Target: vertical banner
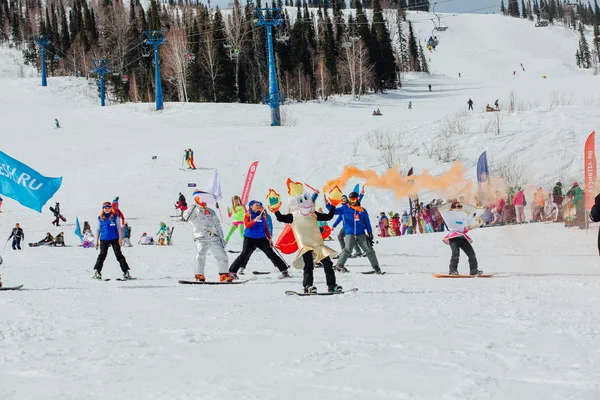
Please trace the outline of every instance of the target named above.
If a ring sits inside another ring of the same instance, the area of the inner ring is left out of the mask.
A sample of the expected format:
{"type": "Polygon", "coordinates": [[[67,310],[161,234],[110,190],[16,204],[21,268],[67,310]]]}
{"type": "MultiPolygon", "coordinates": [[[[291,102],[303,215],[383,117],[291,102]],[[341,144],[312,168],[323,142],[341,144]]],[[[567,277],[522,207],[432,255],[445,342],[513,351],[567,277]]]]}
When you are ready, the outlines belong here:
{"type": "Polygon", "coordinates": [[[35,170],[0,151],[0,193],[15,200],[24,206],[31,209],[41,212],[43,206],[55,193],[60,188],[62,181],[62,177],[56,178],[45,177],[35,170]]]}
{"type": "Polygon", "coordinates": [[[255,173],[258,163],[258,161],[254,161],[249,168],[247,176],[245,181],[241,199],[242,204],[246,205],[247,203],[255,173]]]}
{"type": "Polygon", "coordinates": [[[595,131],[593,131],[586,140],[584,152],[585,190],[585,207],[587,211],[594,205],[594,201],[596,194],[595,185],[597,173],[596,168],[595,143],[595,131]]]}
{"type": "Polygon", "coordinates": [[[480,156],[477,163],[477,180],[480,184],[483,183],[489,182],[489,170],[487,156],[486,151],[484,151],[480,156]]]}

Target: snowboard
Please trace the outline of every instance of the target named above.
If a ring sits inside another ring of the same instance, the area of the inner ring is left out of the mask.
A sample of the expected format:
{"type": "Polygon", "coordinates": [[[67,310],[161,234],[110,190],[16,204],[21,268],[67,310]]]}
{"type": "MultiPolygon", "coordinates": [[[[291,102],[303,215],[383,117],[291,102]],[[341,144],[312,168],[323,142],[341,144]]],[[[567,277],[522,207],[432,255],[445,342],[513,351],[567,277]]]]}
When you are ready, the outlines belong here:
{"type": "Polygon", "coordinates": [[[286,291],[285,293],[286,295],[307,296],[320,296],[335,295],[349,293],[358,291],[358,288],[354,288],[340,292],[333,292],[335,293],[329,292],[305,293],[301,292],[291,291],[286,291]]]}
{"type": "Polygon", "coordinates": [[[106,278],[100,279],[92,277],[93,280],[102,281],[108,281],[112,280],[110,278],[106,278]]]}
{"type": "Polygon", "coordinates": [[[117,281],[127,281],[136,280],[139,278],[134,277],[132,278],[127,279],[121,278],[114,279],[117,281]]]}
{"type": "Polygon", "coordinates": [[[0,291],[18,290],[20,290],[25,285],[17,285],[19,286],[9,287],[0,287],[0,291]]]}
{"type": "Polygon", "coordinates": [[[242,251],[231,250],[227,250],[228,253],[240,254],[241,252],[242,251]]]}
{"type": "Polygon", "coordinates": [[[58,216],[60,217],[59,218],[64,222],[68,221],[67,220],[62,214],[58,216]]]}
{"type": "Polygon", "coordinates": [[[266,275],[271,274],[271,272],[261,271],[253,271],[251,272],[255,275],[266,275]]]}
{"type": "Polygon", "coordinates": [[[432,275],[436,278],[490,278],[494,276],[496,274],[491,274],[471,275],[459,275],[439,274],[434,274],[432,275]]]}
{"type": "Polygon", "coordinates": [[[241,284],[246,283],[250,281],[251,280],[241,280],[228,282],[212,281],[192,281],[180,280],[177,282],[181,284],[192,285],[222,285],[241,284]]]}
{"type": "MultiPolygon", "coordinates": [[[[370,275],[376,274],[376,273],[373,269],[372,271],[362,272],[361,273],[361,274],[370,275]]],[[[378,275],[384,275],[387,273],[385,272],[380,272],[382,273],[378,275]]]]}

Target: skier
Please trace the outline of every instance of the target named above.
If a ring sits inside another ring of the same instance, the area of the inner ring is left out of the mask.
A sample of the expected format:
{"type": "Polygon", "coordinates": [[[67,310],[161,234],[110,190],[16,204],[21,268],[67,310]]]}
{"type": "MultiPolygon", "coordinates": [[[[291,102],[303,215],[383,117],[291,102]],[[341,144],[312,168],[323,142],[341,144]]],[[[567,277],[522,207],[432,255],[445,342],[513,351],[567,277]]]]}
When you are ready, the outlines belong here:
{"type": "Polygon", "coordinates": [[[190,158],[189,150],[187,149],[185,149],[184,152],[185,153],[184,156],[185,161],[188,167],[188,169],[191,169],[190,158]]]}
{"type": "Polygon", "coordinates": [[[221,224],[214,210],[207,207],[206,199],[203,199],[201,192],[194,192],[194,199],[195,204],[185,213],[184,220],[192,225],[193,231],[194,241],[196,245],[197,253],[195,259],[195,280],[201,282],[206,281],[204,272],[206,261],[206,255],[209,249],[216,258],[220,277],[220,282],[232,282],[233,276],[228,273],[228,257],[224,247],[225,245],[221,224]]]}
{"type": "Polygon", "coordinates": [[[379,218],[378,217],[379,222],[380,236],[383,237],[388,237],[390,236],[389,229],[389,220],[387,216],[386,217],[385,212],[381,212],[379,218]]]}
{"type": "Polygon", "coordinates": [[[244,233],[244,222],[243,222],[246,210],[239,196],[235,195],[232,199],[232,208],[228,208],[228,214],[232,219],[232,225],[228,233],[225,238],[225,242],[228,243],[232,235],[235,230],[239,230],[240,235],[243,239],[244,233]]]}
{"type": "Polygon", "coordinates": [[[584,215],[585,211],[584,197],[584,193],[578,184],[578,182],[574,182],[571,188],[566,194],[566,196],[570,197],[575,208],[575,218],[573,222],[577,224],[580,229],[584,229],[585,227],[587,217],[584,215]]]}
{"type": "Polygon", "coordinates": [[[430,83],[428,87],[429,88],[429,92],[433,91],[432,90],[432,87],[430,83]]]}
{"type": "Polygon", "coordinates": [[[412,109],[412,101],[409,101],[408,108],[408,109],[412,109]]]}
{"type": "Polygon", "coordinates": [[[121,225],[125,225],[125,219],[123,214],[119,207],[119,198],[118,196],[114,198],[111,205],[114,212],[120,219],[121,221],[121,225]]]}
{"type": "Polygon", "coordinates": [[[461,75],[462,76],[460,72],[458,74],[459,79],[460,77],[461,79],[461,75]]]}
{"type": "Polygon", "coordinates": [[[467,103],[468,105],[468,110],[473,110],[473,102],[471,98],[470,97],[467,103]]]}
{"type": "Polygon", "coordinates": [[[524,193],[521,187],[517,187],[513,198],[513,202],[512,202],[515,207],[516,212],[517,216],[517,221],[520,225],[525,222],[524,212],[524,208],[527,204],[524,193]]]}
{"type": "Polygon", "coordinates": [[[229,272],[234,279],[238,279],[238,270],[242,274],[253,252],[258,248],[269,258],[274,265],[282,273],[282,277],[289,277],[286,262],[276,254],[273,249],[271,236],[267,226],[265,212],[262,203],[258,201],[253,200],[249,202],[250,211],[245,214],[244,221],[245,230],[244,231],[244,238],[242,252],[234,261],[229,268],[229,272]]]}
{"type": "Polygon", "coordinates": [[[181,211],[181,219],[183,222],[183,216],[184,212],[188,209],[185,197],[180,191],[179,193],[179,197],[177,202],[175,206],[176,209],[180,209],[181,211]]]}
{"type": "Polygon", "coordinates": [[[101,271],[108,252],[109,247],[112,247],[114,253],[123,273],[123,279],[127,280],[132,279],[129,271],[130,269],[124,256],[121,251],[122,239],[122,231],[119,219],[112,209],[112,202],[103,202],[102,211],[98,217],[96,228],[96,240],[95,247],[97,250],[100,246],[100,253],[94,267],[95,272],[94,279],[102,279],[101,271]]]}
{"type": "Polygon", "coordinates": [[[467,234],[469,227],[468,225],[469,219],[468,215],[462,211],[462,206],[459,201],[453,200],[449,211],[442,211],[443,218],[450,232],[443,238],[443,242],[449,245],[452,252],[449,269],[449,275],[459,275],[458,270],[458,266],[461,248],[468,257],[470,268],[470,275],[481,275],[482,271],[478,270],[478,264],[475,253],[471,244],[472,241],[467,234]]]}
{"type": "MultiPolygon", "coordinates": [[[[345,232],[344,225],[343,223],[339,233],[337,237],[339,243],[341,247],[341,252],[345,247],[345,232]]],[[[356,242],[354,248],[354,254],[349,257],[353,258],[358,257],[364,255],[356,242]]],[[[332,226],[332,233],[339,223],[343,222],[343,218],[340,214],[332,226]]],[[[342,195],[341,205],[347,205],[348,199],[346,195],[342,195]]],[[[359,197],[359,201],[361,201],[364,195],[364,186],[359,197]]],[[[339,259],[339,254],[333,258],[334,259],[339,259]]]]}
{"type": "Polygon", "coordinates": [[[123,245],[125,247],[132,247],[132,245],[130,241],[132,231],[128,223],[125,223],[122,229],[123,245]]]}
{"type": "Polygon", "coordinates": [[[368,213],[360,204],[358,192],[351,192],[348,197],[348,203],[335,209],[335,215],[342,215],[345,233],[345,245],[337,262],[336,269],[343,272],[348,272],[344,265],[347,260],[350,256],[356,242],[366,255],[375,273],[381,274],[381,272],[375,252],[372,246],[373,236],[372,229],[368,213]]]}
{"type": "Polygon", "coordinates": [[[317,293],[317,288],[313,286],[314,280],[313,272],[315,262],[322,263],[329,293],[342,292],[343,288],[336,284],[336,277],[330,257],[335,251],[325,246],[318,225],[318,221],[327,221],[333,218],[336,208],[332,206],[324,194],[324,201],[329,210],[328,214],[319,213],[314,211],[314,204],[310,196],[303,190],[303,186],[297,184],[288,191],[290,195],[301,193],[290,200],[290,214],[280,214],[278,206],[274,211],[278,221],[291,225],[299,249],[298,254],[292,265],[296,268],[303,268],[303,287],[305,293],[317,293]]]}
{"type": "Polygon", "coordinates": [[[1,209],[3,201],[2,197],[0,197],[0,213],[2,213],[1,209]]]}
{"type": "Polygon", "coordinates": [[[56,201],[54,208],[50,208],[50,209],[53,214],[55,218],[52,222],[52,224],[58,227],[59,226],[60,218],[60,204],[57,202],[56,201]]]}
{"type": "Polygon", "coordinates": [[[154,245],[154,239],[150,236],[148,236],[146,232],[143,232],[143,233],[139,241],[138,240],[138,245],[154,245]]]}
{"type": "Polygon", "coordinates": [[[191,148],[188,149],[189,161],[189,165],[190,165],[192,169],[196,169],[194,162],[194,157],[193,152],[191,148]]]}
{"type": "Polygon", "coordinates": [[[20,243],[23,238],[24,240],[24,233],[22,229],[19,224],[20,223],[16,223],[15,228],[14,227],[7,241],[11,239],[12,238],[13,239],[12,244],[12,249],[15,250],[22,250],[20,246],[20,243]]]}
{"type": "Polygon", "coordinates": [[[499,109],[499,100],[497,99],[494,104],[495,107],[498,111],[499,109]]]}
{"type": "Polygon", "coordinates": [[[61,128],[59,123],[58,119],[55,119],[55,128],[61,128]]]}
{"type": "MultiPolygon", "coordinates": [[[[553,189],[552,194],[552,201],[556,207],[557,211],[556,216],[554,222],[558,222],[559,219],[561,207],[564,199],[562,183],[561,182],[557,182],[553,189]]],[[[562,216],[560,220],[562,221],[562,216]]]]}

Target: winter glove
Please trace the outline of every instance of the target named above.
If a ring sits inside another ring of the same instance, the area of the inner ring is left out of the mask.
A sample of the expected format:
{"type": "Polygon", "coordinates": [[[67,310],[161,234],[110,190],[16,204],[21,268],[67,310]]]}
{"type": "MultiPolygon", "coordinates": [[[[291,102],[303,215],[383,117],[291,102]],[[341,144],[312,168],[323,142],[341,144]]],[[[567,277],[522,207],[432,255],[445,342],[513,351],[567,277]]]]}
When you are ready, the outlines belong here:
{"type": "Polygon", "coordinates": [[[373,242],[373,234],[372,232],[368,232],[367,235],[368,239],[372,242],[373,242]]]}

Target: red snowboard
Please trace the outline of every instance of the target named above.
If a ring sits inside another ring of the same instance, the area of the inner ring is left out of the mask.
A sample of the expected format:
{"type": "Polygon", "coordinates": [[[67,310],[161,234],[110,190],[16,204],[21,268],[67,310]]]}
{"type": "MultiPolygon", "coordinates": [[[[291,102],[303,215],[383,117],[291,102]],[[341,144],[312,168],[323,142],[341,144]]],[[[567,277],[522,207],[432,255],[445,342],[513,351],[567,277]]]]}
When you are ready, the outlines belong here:
{"type": "MultiPolygon", "coordinates": [[[[286,224],[286,225],[282,232],[275,243],[275,247],[285,254],[292,254],[299,250],[290,224],[286,224]]],[[[331,228],[328,226],[322,226],[323,231],[321,233],[324,240],[331,235],[331,228]]]]}

